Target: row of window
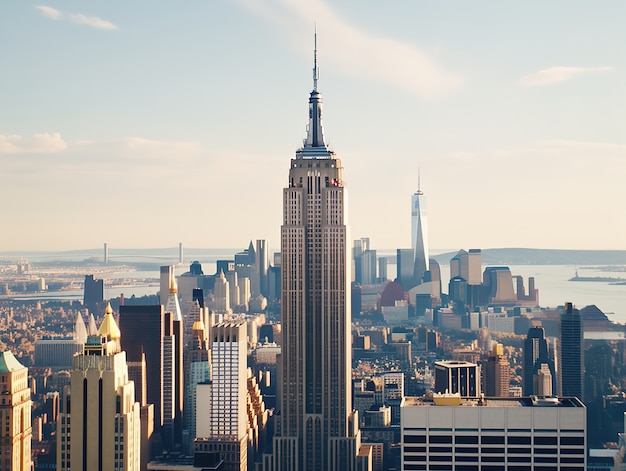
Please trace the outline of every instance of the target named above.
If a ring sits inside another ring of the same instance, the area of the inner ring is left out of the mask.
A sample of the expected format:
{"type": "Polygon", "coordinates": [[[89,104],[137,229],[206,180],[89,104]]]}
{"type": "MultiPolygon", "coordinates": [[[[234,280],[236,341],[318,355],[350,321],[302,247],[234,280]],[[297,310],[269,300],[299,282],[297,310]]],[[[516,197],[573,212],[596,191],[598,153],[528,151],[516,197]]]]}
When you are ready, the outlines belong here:
{"type": "MultiPolygon", "coordinates": [[[[403,469],[407,471],[417,471],[421,470],[440,471],[501,471],[504,469],[502,465],[464,465],[466,464],[452,466],[449,464],[440,465],[432,464],[428,465],[422,464],[404,464],[403,469]]],[[[510,464],[505,468],[509,471],[556,471],[560,468],[556,466],[544,465],[512,465],[510,464]]],[[[584,470],[584,464],[570,464],[566,469],[573,470],[584,470]]]]}
{"type": "MultiPolygon", "coordinates": [[[[542,446],[557,445],[558,442],[561,445],[584,445],[584,437],[568,436],[561,436],[559,441],[556,436],[506,436],[506,443],[510,445],[528,445],[532,444],[542,446]]],[[[453,437],[449,435],[404,435],[404,443],[426,443],[439,444],[451,444],[453,437]]],[[[454,438],[454,444],[479,444],[479,436],[475,435],[456,435],[454,438]]],[[[480,435],[480,444],[505,444],[505,436],[500,436],[480,435]]]]}

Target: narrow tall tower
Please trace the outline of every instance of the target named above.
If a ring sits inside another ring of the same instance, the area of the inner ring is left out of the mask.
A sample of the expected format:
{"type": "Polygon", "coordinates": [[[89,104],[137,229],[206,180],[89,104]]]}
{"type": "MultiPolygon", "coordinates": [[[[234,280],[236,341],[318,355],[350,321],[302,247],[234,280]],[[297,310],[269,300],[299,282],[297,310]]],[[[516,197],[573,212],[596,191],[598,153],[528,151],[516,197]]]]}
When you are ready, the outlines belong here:
{"type": "Polygon", "coordinates": [[[412,232],[412,246],[414,263],[413,276],[415,285],[420,284],[423,280],[424,274],[429,268],[429,260],[427,230],[427,222],[426,203],[424,195],[421,189],[420,175],[418,171],[418,189],[412,196],[411,202],[412,212],[411,214],[412,218],[411,222],[412,232]]]}
{"type": "Polygon", "coordinates": [[[572,303],[567,302],[565,305],[565,311],[561,314],[560,323],[560,334],[559,367],[558,374],[560,378],[561,396],[575,396],[582,400],[583,394],[584,362],[582,317],[579,311],[573,308],[572,303]]]}
{"type": "Polygon", "coordinates": [[[276,438],[274,442],[275,470],[354,470],[360,437],[351,405],[351,354],[350,331],[351,327],[348,231],[346,224],[345,192],[341,162],[324,142],[322,122],[322,98],[317,88],[317,63],[315,50],[313,72],[314,86],[309,99],[309,121],[306,140],[291,161],[288,184],[283,191],[283,223],[281,228],[282,282],[282,383],[280,387],[280,408],[276,438]]]}

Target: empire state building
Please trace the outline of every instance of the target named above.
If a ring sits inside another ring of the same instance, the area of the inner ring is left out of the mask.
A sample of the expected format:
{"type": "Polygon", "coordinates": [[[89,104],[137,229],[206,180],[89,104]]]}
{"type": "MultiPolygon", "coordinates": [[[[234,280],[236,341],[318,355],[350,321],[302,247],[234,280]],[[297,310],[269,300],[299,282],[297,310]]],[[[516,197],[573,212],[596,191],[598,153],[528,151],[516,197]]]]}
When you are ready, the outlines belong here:
{"type": "Polygon", "coordinates": [[[283,191],[283,223],[281,228],[282,278],[282,328],[283,336],[279,411],[276,436],[274,442],[274,471],[299,470],[354,470],[360,443],[357,419],[351,404],[351,366],[350,267],[346,218],[346,190],[344,186],[342,162],[325,143],[322,124],[322,98],[317,86],[316,53],[313,74],[314,86],[309,98],[309,120],[306,139],[290,164],[288,185],[283,191]]]}

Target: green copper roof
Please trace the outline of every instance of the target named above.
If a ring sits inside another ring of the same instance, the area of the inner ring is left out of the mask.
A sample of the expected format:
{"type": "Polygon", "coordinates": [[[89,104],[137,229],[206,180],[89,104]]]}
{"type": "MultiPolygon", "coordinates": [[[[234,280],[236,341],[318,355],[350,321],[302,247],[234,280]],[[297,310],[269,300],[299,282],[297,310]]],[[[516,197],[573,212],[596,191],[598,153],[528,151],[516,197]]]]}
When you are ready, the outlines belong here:
{"type": "Polygon", "coordinates": [[[6,373],[16,371],[25,368],[20,362],[16,359],[11,351],[6,351],[0,354],[0,373],[6,373]]]}

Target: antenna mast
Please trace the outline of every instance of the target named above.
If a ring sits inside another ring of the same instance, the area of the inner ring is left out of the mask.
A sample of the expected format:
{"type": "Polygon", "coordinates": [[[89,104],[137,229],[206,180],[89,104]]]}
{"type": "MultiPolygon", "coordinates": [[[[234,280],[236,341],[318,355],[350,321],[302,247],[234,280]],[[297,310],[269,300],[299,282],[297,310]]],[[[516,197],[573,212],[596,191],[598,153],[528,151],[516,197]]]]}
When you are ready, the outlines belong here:
{"type": "Polygon", "coordinates": [[[317,83],[319,76],[319,74],[317,66],[317,35],[316,28],[315,26],[314,41],[314,59],[313,78],[314,90],[317,91],[317,83]]]}
{"type": "Polygon", "coordinates": [[[417,195],[421,195],[423,194],[421,190],[420,170],[420,167],[418,167],[418,188],[416,193],[417,195]]]}

